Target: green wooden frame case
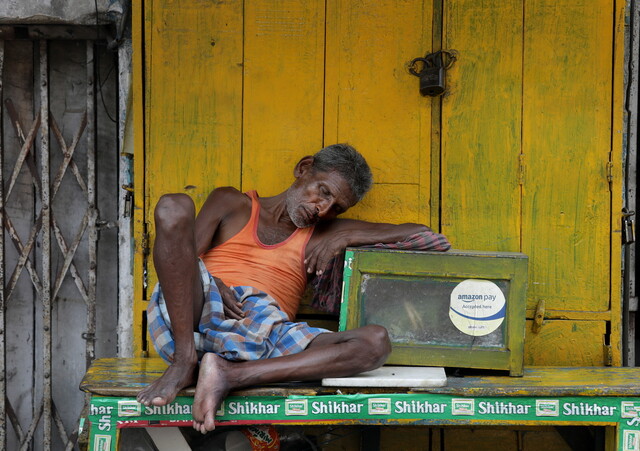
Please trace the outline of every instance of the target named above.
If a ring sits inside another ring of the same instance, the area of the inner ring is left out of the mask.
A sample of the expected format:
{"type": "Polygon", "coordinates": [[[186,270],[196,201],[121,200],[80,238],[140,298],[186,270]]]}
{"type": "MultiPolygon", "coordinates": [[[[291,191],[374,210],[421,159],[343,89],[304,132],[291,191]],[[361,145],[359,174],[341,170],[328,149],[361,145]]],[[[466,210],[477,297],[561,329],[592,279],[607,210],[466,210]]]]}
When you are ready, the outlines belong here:
{"type": "Polygon", "coordinates": [[[506,370],[513,376],[522,376],[523,364],[528,257],[524,254],[516,253],[472,251],[427,252],[348,248],[345,257],[344,279],[339,327],[341,331],[371,324],[379,324],[387,327],[392,343],[392,352],[386,364],[403,365],[436,366],[506,370]],[[475,315],[482,314],[484,308],[488,312],[481,322],[475,315]],[[467,316],[459,313],[462,308],[480,310],[463,310],[473,315],[467,316]]]}

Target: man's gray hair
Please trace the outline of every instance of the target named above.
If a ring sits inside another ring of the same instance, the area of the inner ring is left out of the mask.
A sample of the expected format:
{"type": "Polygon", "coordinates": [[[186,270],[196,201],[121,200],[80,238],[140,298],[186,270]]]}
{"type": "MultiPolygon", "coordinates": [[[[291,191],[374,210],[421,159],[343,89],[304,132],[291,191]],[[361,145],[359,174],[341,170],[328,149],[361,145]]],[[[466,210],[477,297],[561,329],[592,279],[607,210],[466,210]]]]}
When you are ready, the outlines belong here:
{"type": "Polygon", "coordinates": [[[352,192],[359,202],[370,189],[373,183],[372,173],[367,163],[362,155],[353,147],[347,144],[335,144],[323,148],[314,155],[313,168],[318,171],[328,172],[335,171],[341,175],[349,185],[352,192]]]}

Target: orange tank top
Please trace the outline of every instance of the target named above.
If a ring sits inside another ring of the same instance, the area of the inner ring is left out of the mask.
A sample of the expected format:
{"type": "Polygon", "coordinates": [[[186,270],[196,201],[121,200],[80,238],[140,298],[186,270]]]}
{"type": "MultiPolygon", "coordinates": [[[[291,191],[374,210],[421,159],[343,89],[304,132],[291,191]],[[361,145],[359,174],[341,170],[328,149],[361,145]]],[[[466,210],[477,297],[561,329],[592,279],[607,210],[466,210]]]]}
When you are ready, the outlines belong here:
{"type": "Polygon", "coordinates": [[[208,271],[229,286],[251,286],[270,294],[290,319],[294,318],[307,282],[304,260],[306,246],[313,232],[314,227],[297,229],[283,242],[272,245],[263,244],[258,237],[257,230],[260,213],[260,206],[257,191],[250,191],[246,193],[252,200],[251,216],[247,224],[235,235],[225,242],[207,251],[201,257],[208,271]]]}

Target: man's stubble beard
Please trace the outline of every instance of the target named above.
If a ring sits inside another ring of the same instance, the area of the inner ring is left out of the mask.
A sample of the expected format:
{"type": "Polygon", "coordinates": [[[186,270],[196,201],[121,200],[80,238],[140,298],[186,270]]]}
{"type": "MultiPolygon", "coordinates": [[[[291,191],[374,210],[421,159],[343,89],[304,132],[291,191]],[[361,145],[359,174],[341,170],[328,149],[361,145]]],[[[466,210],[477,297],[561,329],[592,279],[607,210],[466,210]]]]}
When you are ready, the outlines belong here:
{"type": "Polygon", "coordinates": [[[309,227],[313,225],[312,223],[308,223],[306,218],[302,214],[300,211],[299,206],[300,205],[291,190],[288,190],[286,197],[286,207],[289,217],[294,225],[298,228],[305,228],[309,227]]]}

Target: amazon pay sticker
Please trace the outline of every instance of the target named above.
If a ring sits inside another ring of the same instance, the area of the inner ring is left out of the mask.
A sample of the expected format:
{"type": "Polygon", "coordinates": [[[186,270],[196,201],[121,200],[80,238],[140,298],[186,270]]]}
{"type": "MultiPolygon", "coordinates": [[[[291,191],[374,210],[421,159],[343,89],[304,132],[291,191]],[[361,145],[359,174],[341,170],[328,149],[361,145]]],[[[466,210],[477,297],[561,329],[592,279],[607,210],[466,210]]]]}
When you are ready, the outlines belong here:
{"type": "Polygon", "coordinates": [[[496,330],[504,321],[506,310],[506,301],[504,295],[498,286],[491,281],[478,279],[468,279],[459,283],[453,290],[451,294],[449,316],[455,327],[462,332],[471,336],[484,336],[496,330]]]}

